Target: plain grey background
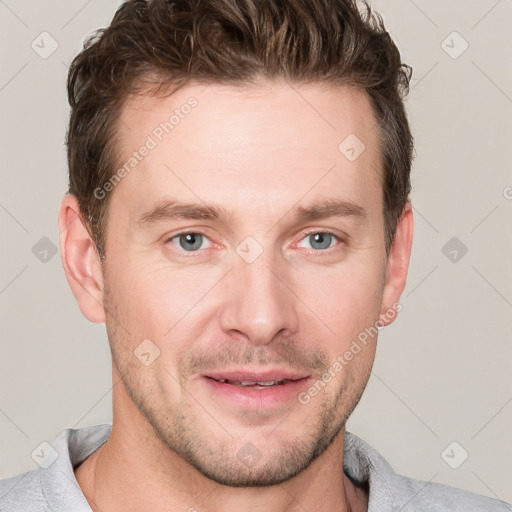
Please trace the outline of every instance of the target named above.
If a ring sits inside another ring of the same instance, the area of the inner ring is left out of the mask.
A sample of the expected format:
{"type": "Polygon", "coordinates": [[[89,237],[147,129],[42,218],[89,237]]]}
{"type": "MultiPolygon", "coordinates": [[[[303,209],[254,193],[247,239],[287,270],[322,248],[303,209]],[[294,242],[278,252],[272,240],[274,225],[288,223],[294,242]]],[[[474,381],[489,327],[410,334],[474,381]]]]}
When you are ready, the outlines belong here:
{"type": "MultiPolygon", "coordinates": [[[[347,427],[375,447],[399,473],[423,480],[444,483],[512,502],[512,419],[511,344],[512,280],[512,181],[510,147],[512,136],[512,72],[510,68],[512,1],[508,0],[375,0],[371,5],[384,16],[387,27],[402,52],[402,59],[415,69],[407,106],[416,143],[412,197],[415,215],[415,235],[408,282],[398,320],[380,334],[374,371],[361,402],[347,427]]],[[[0,220],[2,243],[0,274],[0,297],[2,346],[0,362],[0,479],[37,467],[30,455],[43,441],[52,442],[61,429],[111,422],[111,379],[110,356],[104,326],[92,324],[82,317],[66,281],[58,253],[53,254],[58,242],[57,211],[67,185],[64,138],[69,115],[65,87],[67,67],[89,32],[108,24],[119,2],[112,0],[24,1],[0,0],[0,53],[1,155],[0,220]]]]}

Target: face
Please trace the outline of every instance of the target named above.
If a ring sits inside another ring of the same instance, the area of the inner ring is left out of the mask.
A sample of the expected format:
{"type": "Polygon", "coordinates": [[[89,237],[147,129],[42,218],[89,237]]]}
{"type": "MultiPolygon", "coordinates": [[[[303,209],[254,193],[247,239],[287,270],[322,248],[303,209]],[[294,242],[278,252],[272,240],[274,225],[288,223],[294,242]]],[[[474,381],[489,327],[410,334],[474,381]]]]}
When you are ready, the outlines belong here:
{"type": "Polygon", "coordinates": [[[276,82],[249,88],[191,85],[162,100],[147,96],[127,103],[122,112],[118,145],[124,170],[112,184],[104,265],[106,323],[115,369],[132,401],[163,443],[215,482],[234,486],[271,485],[285,480],[305,469],[339,437],[367,382],[374,359],[376,336],[369,336],[356,350],[353,343],[392,305],[385,297],[387,263],[384,240],[383,199],[377,128],[368,97],[363,92],[345,87],[293,86],[276,82]]]}

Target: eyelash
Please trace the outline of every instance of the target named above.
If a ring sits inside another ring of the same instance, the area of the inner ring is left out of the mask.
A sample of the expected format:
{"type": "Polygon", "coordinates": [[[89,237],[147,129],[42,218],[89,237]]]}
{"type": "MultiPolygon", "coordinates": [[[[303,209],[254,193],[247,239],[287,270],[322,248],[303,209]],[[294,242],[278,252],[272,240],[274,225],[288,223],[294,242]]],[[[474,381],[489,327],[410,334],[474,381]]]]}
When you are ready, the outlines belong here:
{"type": "MultiPolygon", "coordinates": [[[[312,230],[313,231],[302,232],[298,241],[293,243],[296,244],[309,236],[317,234],[330,235],[334,238],[337,243],[333,246],[325,249],[307,249],[309,254],[316,254],[320,253],[325,254],[331,254],[340,248],[336,246],[344,242],[343,238],[330,231],[326,231],[312,230]]],[[[181,236],[190,234],[201,235],[211,241],[205,233],[201,231],[183,231],[173,235],[166,240],[166,244],[175,239],[177,239],[181,236]]],[[[201,249],[194,251],[186,251],[182,249],[177,250],[182,254],[186,254],[186,257],[195,257],[207,249],[201,249]]]]}

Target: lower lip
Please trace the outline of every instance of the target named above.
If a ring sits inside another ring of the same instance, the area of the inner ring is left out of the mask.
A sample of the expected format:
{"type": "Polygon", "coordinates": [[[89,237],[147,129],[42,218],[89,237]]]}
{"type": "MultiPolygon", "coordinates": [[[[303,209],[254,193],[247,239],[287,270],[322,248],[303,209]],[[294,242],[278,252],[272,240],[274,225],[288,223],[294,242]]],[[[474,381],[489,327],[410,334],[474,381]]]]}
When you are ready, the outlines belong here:
{"type": "Polygon", "coordinates": [[[297,400],[297,396],[303,389],[307,387],[310,379],[309,377],[266,388],[246,387],[221,382],[203,376],[202,380],[215,395],[225,400],[238,407],[254,409],[266,409],[281,406],[293,399],[297,400]]]}

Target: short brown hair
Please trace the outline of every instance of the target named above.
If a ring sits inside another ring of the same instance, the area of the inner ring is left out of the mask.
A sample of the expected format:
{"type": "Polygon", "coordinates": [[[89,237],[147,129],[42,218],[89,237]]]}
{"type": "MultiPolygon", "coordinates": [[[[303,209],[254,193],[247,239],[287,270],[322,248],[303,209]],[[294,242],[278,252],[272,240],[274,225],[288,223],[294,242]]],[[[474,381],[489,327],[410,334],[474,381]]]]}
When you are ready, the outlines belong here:
{"type": "Polygon", "coordinates": [[[76,196],[100,255],[104,254],[108,197],[98,200],[93,191],[108,181],[115,171],[119,156],[115,147],[116,130],[122,106],[126,99],[142,89],[142,84],[155,86],[159,90],[173,85],[175,90],[192,81],[241,85],[253,83],[262,78],[283,78],[296,83],[321,82],[355,86],[368,92],[377,119],[383,171],[383,188],[386,249],[389,253],[398,221],[409,196],[413,142],[403,101],[408,92],[412,69],[401,61],[399,51],[386,30],[381,16],[373,11],[366,1],[342,0],[128,0],[120,6],[109,27],[97,31],[85,42],[83,51],[76,56],[70,67],[68,79],[68,95],[71,111],[67,140],[70,192],[76,196]]]}

